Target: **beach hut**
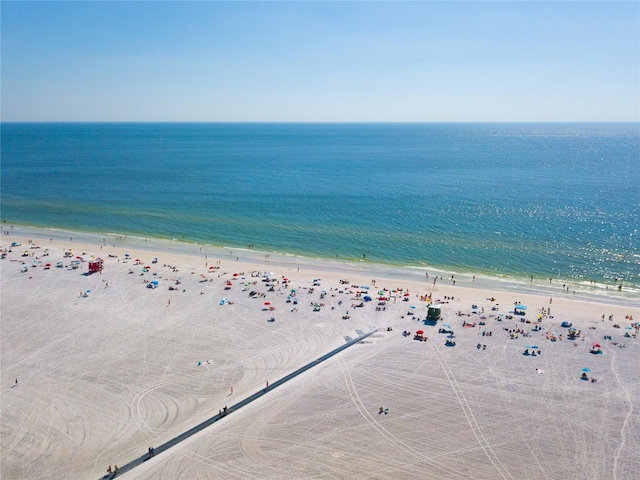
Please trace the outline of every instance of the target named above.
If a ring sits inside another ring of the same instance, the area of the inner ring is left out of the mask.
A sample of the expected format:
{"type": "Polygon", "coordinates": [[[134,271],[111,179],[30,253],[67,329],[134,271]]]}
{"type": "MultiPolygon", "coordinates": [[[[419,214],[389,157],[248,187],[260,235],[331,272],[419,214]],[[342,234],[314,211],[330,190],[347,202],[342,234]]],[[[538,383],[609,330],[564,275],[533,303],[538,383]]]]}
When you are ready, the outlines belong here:
{"type": "Polygon", "coordinates": [[[436,304],[428,306],[427,320],[439,320],[441,317],[441,310],[442,306],[437,304],[436,304]]]}
{"type": "Polygon", "coordinates": [[[99,258],[95,259],[88,262],[89,269],[89,273],[101,272],[103,269],[103,263],[104,263],[103,259],[99,258]]]}

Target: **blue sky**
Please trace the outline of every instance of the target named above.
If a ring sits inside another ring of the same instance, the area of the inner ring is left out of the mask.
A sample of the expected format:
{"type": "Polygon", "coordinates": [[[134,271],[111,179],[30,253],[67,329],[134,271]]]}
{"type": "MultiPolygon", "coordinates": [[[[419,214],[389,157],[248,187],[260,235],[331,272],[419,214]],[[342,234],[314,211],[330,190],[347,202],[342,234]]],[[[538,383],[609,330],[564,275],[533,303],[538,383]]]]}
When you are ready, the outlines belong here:
{"type": "Polygon", "coordinates": [[[108,2],[1,2],[1,104],[3,121],[227,121],[322,122],[557,121],[640,121],[640,4],[636,2],[518,2],[108,2]]]}

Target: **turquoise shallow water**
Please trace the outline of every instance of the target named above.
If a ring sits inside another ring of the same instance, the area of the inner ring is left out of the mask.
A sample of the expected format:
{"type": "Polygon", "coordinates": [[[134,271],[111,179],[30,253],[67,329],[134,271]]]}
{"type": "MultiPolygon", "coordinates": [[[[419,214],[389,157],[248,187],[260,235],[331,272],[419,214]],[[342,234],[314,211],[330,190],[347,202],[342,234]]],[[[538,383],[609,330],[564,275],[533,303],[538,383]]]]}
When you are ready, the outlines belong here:
{"type": "Polygon", "coordinates": [[[170,238],[199,243],[253,248],[268,252],[284,252],[313,257],[349,259],[451,271],[512,278],[561,279],[576,285],[595,282],[634,293],[640,290],[640,247],[638,236],[640,197],[640,126],[636,124],[3,124],[2,129],[2,220],[6,222],[90,232],[110,232],[147,237],[170,238]]]}

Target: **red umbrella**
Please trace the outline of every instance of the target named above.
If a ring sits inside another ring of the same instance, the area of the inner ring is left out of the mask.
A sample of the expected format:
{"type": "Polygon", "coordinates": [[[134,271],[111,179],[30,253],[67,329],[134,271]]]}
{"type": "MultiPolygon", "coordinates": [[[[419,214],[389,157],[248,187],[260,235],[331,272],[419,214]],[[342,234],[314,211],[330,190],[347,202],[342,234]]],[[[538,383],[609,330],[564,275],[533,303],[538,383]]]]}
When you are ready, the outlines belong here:
{"type": "Polygon", "coordinates": [[[424,333],[423,330],[420,330],[416,331],[416,334],[421,335],[424,333]]]}
{"type": "Polygon", "coordinates": [[[268,301],[264,303],[264,305],[268,305],[266,306],[271,305],[271,302],[268,301]]]}
{"type": "Polygon", "coordinates": [[[50,267],[53,265],[50,263],[48,263],[44,266],[46,267],[50,267]]]}
{"type": "Polygon", "coordinates": [[[598,348],[601,348],[601,345],[597,343],[595,343],[591,346],[598,348]]]}
{"type": "Polygon", "coordinates": [[[210,266],[209,269],[210,270],[215,269],[215,267],[214,266],[210,266]]]}
{"type": "Polygon", "coordinates": [[[405,293],[404,296],[407,297],[411,295],[409,293],[405,293]]]}
{"type": "Polygon", "coordinates": [[[145,266],[145,269],[150,269],[153,267],[149,266],[145,266]]]}

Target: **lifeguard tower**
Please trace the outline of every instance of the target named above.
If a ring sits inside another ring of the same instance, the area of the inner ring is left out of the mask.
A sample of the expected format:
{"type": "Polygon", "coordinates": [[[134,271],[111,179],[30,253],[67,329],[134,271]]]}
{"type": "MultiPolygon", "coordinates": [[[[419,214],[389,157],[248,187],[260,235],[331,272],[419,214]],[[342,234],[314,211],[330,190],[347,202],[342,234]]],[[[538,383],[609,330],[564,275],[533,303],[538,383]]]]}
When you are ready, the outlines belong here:
{"type": "Polygon", "coordinates": [[[435,305],[429,305],[428,310],[427,316],[427,320],[432,321],[437,321],[441,319],[441,310],[442,306],[438,304],[433,304],[435,305]]]}
{"type": "Polygon", "coordinates": [[[103,263],[104,263],[103,259],[99,258],[95,259],[88,262],[89,273],[93,273],[100,272],[103,270],[103,263]]]}

